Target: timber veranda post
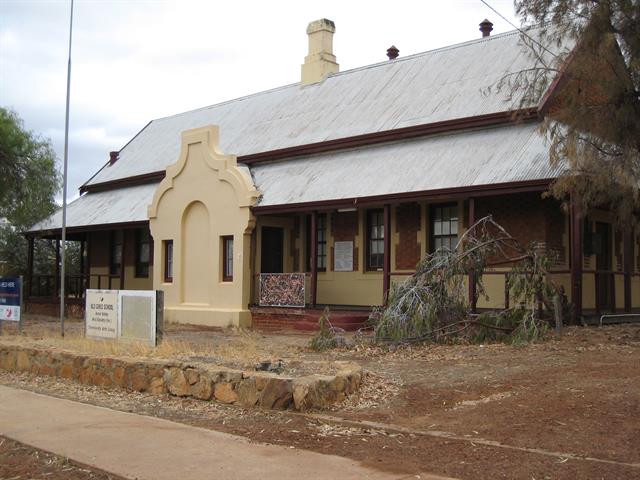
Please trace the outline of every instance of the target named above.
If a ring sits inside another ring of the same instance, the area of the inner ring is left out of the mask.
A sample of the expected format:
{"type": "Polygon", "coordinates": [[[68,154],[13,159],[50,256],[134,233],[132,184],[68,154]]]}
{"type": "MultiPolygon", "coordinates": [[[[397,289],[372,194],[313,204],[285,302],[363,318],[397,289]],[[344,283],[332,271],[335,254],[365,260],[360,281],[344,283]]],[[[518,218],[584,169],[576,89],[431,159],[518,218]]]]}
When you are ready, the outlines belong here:
{"type": "Polygon", "coordinates": [[[579,198],[576,194],[572,194],[570,200],[570,225],[571,247],[571,298],[574,308],[572,314],[572,323],[577,324],[582,315],[582,281],[583,243],[583,215],[580,203],[579,198]]]}
{"type": "Polygon", "coordinates": [[[384,231],[383,238],[384,244],[383,253],[383,305],[387,304],[389,289],[390,291],[391,249],[391,208],[389,204],[384,204],[383,217],[384,231]]]}
{"type": "Polygon", "coordinates": [[[623,267],[624,275],[624,309],[625,313],[630,313],[632,308],[632,292],[631,277],[633,270],[633,227],[628,226],[624,229],[623,236],[623,253],[624,269],[623,267]]]}
{"type": "MultiPolygon", "coordinates": [[[[476,313],[477,308],[476,279],[475,273],[471,270],[468,276],[468,300],[471,307],[472,313],[476,313]]],[[[469,198],[468,203],[469,229],[474,225],[476,221],[475,202],[475,198],[469,198]]]]}
{"type": "Polygon", "coordinates": [[[317,296],[317,269],[318,247],[317,228],[318,230],[318,216],[317,211],[313,211],[311,215],[311,233],[310,231],[311,239],[311,260],[311,304],[312,308],[316,308],[317,296]]]}

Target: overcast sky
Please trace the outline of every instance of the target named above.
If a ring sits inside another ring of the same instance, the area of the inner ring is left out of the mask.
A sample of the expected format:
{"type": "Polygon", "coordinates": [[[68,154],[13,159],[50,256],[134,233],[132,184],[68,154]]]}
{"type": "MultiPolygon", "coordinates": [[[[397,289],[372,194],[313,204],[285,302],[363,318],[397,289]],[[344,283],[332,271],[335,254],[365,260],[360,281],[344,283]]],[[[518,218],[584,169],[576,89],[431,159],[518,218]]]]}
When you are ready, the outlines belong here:
{"type": "MultiPolygon", "coordinates": [[[[72,58],[69,169],[68,197],[76,198],[78,188],[108,160],[108,151],[119,149],[151,120],[299,81],[301,64],[307,52],[306,26],[310,21],[325,17],[335,21],[334,51],[341,71],[386,60],[386,49],[393,43],[403,56],[481,37],[477,25],[486,17],[494,23],[494,34],[514,29],[479,0],[363,1],[356,0],[292,1],[264,0],[206,1],[184,0],[75,0],[72,58]]],[[[0,106],[15,110],[29,129],[51,139],[60,163],[63,156],[67,57],[70,1],[46,0],[0,0],[0,106]]],[[[489,4],[516,25],[521,25],[514,15],[512,0],[487,0],[489,4]]]]}

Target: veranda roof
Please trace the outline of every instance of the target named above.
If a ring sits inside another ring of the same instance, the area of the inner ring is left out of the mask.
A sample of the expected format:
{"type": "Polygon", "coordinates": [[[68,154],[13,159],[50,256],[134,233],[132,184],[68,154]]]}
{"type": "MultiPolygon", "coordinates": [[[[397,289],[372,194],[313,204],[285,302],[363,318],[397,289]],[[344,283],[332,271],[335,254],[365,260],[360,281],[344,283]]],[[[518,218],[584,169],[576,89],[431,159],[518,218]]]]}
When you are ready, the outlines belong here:
{"type": "Polygon", "coordinates": [[[323,154],[274,163],[258,164],[251,167],[254,181],[262,195],[258,206],[271,206],[379,196],[407,193],[540,180],[555,178],[560,172],[560,168],[551,168],[548,158],[548,147],[539,132],[537,122],[466,131],[323,154]]]}
{"type": "MultiPolygon", "coordinates": [[[[152,200],[157,184],[158,183],[140,185],[93,193],[83,195],[67,205],[67,228],[87,227],[144,221],[148,221],[147,210],[152,200]]],[[[61,229],[63,213],[59,210],[48,218],[36,224],[31,228],[31,232],[61,229]]]]}
{"type": "MultiPolygon", "coordinates": [[[[471,130],[309,156],[278,162],[258,164],[250,167],[252,177],[261,195],[258,206],[283,206],[352,198],[360,198],[455,188],[487,186],[516,182],[552,179],[560,173],[560,167],[552,168],[548,160],[548,147],[538,131],[536,122],[471,130]]],[[[157,183],[86,194],[68,205],[68,227],[77,227],[143,221],[147,221],[147,206],[151,203],[157,183]]],[[[50,218],[34,226],[32,231],[57,229],[61,227],[61,216],[59,212],[50,218]]]]}

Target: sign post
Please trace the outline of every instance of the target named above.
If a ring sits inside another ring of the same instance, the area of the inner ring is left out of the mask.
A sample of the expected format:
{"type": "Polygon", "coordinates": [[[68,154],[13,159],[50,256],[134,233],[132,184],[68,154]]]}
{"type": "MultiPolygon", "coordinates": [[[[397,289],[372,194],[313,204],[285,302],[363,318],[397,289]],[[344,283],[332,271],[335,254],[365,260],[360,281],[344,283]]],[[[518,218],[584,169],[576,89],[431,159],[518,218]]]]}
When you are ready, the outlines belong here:
{"type": "Polygon", "coordinates": [[[19,322],[19,330],[22,330],[21,314],[22,304],[22,277],[0,277],[0,335],[2,332],[2,322],[5,321],[19,322]]]}

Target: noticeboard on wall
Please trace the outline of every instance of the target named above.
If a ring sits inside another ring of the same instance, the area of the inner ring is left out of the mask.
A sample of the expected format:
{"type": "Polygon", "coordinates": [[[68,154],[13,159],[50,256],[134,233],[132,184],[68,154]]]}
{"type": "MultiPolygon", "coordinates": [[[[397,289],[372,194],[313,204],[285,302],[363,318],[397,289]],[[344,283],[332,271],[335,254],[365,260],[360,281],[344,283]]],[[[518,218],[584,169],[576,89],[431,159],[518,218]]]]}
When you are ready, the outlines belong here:
{"type": "Polygon", "coordinates": [[[303,308],[305,305],[305,273],[265,273],[260,275],[259,306],[299,307],[303,308]]]}
{"type": "Polygon", "coordinates": [[[353,241],[336,241],[334,244],[334,271],[341,272],[353,271],[353,241]]]}

